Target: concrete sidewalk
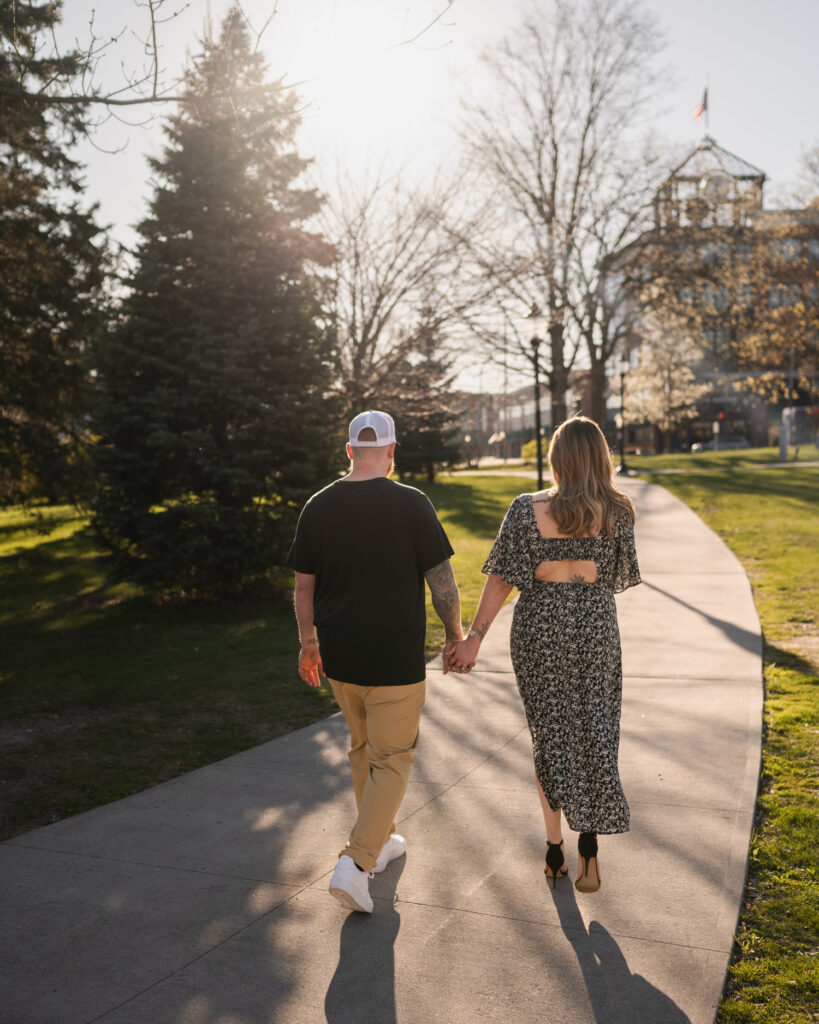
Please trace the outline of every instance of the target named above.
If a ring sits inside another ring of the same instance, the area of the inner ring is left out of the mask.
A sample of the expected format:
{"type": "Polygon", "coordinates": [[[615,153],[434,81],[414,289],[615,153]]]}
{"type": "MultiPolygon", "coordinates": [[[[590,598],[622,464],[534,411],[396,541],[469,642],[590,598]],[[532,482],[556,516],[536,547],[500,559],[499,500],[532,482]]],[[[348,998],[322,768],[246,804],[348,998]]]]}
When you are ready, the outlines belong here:
{"type": "MultiPolygon", "coordinates": [[[[741,898],[759,765],[762,693],[760,631],[746,575],[724,544],[684,506],[660,487],[623,479],[638,508],[638,549],[645,583],[617,598],[625,653],[621,770],[632,813],[631,833],[601,840],[602,890],[579,895],[567,880],[547,889],[543,873],[544,830],[534,784],[530,744],[508,657],[509,607],[500,616],[470,677],[443,676],[433,663],[416,767],[399,819],[410,852],[371,882],[375,914],[346,914],[325,889],[354,815],[342,718],[338,716],[124,800],[6,842],[0,846],[0,1023],[5,1024],[387,1024],[541,1024],[710,1024],[722,989],[741,898]]],[[[565,833],[570,868],[576,865],[575,836],[565,833]]]]}

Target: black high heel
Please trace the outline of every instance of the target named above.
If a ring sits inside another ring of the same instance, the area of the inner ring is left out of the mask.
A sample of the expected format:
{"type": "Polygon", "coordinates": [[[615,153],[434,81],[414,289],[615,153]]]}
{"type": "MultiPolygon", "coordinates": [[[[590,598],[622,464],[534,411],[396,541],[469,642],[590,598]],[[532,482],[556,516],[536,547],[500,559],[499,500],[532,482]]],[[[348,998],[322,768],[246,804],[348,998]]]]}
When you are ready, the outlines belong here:
{"type": "Polygon", "coordinates": [[[547,840],[547,847],[544,871],[547,878],[553,878],[553,889],[556,889],[556,882],[558,878],[564,876],[568,873],[568,869],[565,865],[565,860],[562,848],[563,844],[562,840],[558,843],[552,843],[547,840]]]}
{"type": "Polygon", "coordinates": [[[578,851],[582,867],[582,873],[575,883],[576,889],[581,892],[588,893],[597,891],[601,884],[597,859],[598,848],[596,832],[585,832],[580,834],[578,842],[578,851]]]}

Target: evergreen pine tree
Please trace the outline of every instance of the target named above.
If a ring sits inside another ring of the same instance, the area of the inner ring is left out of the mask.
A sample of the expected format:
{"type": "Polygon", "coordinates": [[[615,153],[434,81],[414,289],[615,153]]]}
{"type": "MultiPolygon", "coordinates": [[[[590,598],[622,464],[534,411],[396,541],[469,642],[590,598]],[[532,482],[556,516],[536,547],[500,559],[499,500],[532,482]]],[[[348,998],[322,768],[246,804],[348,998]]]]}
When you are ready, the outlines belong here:
{"type": "Polygon", "coordinates": [[[396,471],[402,476],[425,474],[429,483],[434,482],[436,470],[439,466],[452,464],[459,458],[460,446],[454,439],[458,431],[456,423],[458,414],[449,391],[452,380],[451,368],[448,362],[436,352],[436,344],[432,335],[420,339],[416,352],[404,359],[391,375],[392,389],[386,396],[385,408],[389,409],[396,422],[396,431],[399,442],[395,454],[396,471]]]}
{"type": "Polygon", "coordinates": [[[150,587],[194,592],[235,593],[246,583],[263,578],[284,557],[303,498],[328,478],[336,452],[343,450],[335,409],[327,398],[329,343],[317,322],[319,311],[310,268],[331,258],[326,244],[301,226],[321,205],[317,195],[294,184],[307,165],[293,150],[298,98],[279,83],[267,83],[265,61],[252,47],[244,21],[235,10],[225,20],[218,42],[207,38],[186,76],[187,104],[168,121],[165,154],[151,164],[157,181],[149,217],[141,224],[137,266],[117,321],[99,352],[100,399],[96,422],[101,483],[95,502],[93,525],[115,554],[121,573],[150,587]]]}
{"type": "MultiPolygon", "coordinates": [[[[7,503],[41,497],[60,499],[76,495],[75,458],[85,425],[88,344],[100,322],[103,250],[93,212],[81,208],[78,197],[82,188],[79,167],[66,153],[79,126],[73,115],[0,93],[0,502],[7,503]]],[[[45,84],[58,73],[70,76],[82,72],[82,59],[74,53],[58,59],[43,57],[43,39],[58,22],[58,4],[27,4],[0,0],[0,86],[9,89],[22,82],[45,84]]]]}

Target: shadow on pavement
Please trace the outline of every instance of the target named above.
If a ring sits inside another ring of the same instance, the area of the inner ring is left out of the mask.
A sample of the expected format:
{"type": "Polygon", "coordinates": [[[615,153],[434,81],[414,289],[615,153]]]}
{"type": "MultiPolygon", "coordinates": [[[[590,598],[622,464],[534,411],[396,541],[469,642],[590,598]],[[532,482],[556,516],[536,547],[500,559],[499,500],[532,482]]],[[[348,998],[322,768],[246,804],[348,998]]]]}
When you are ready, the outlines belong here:
{"type": "Polygon", "coordinates": [[[644,586],[661,594],[699,615],[720,629],[729,640],[742,649],[756,655],[760,655],[760,633],[748,630],[722,618],[707,613],[672,593],[647,580],[643,580],[644,586]]]}
{"type": "Polygon", "coordinates": [[[594,1021],[601,1024],[690,1024],[690,1019],[670,998],[640,975],[631,973],[624,955],[612,935],[598,921],[591,921],[587,930],[575,898],[573,883],[567,878],[568,883],[551,890],[562,928],[577,957],[587,991],[594,1021]]]}
{"type": "MultiPolygon", "coordinates": [[[[351,912],[345,921],[340,934],[339,960],[325,998],[325,1013],[327,1024],[358,1024],[362,1021],[376,1021],[380,1024],[396,1024],[394,947],[400,926],[400,917],[393,902],[379,900],[374,915],[351,912]]],[[[390,881],[396,884],[404,866],[403,858],[390,881]]]]}

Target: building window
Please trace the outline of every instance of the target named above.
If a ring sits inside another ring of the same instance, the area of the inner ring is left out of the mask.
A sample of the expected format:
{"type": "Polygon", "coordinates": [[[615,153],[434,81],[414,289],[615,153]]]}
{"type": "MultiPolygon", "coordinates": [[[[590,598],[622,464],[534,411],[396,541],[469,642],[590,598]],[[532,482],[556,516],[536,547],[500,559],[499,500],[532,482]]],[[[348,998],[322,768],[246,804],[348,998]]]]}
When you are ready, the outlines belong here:
{"type": "Polygon", "coordinates": [[[721,241],[709,241],[700,244],[700,258],[703,263],[712,263],[729,260],[730,255],[730,246],[727,242],[721,241]]]}
{"type": "Polygon", "coordinates": [[[799,259],[801,252],[801,241],[794,239],[780,239],[769,242],[769,251],[771,259],[775,261],[794,262],[799,259]]]}
{"type": "Polygon", "coordinates": [[[708,287],[703,290],[703,301],[706,306],[711,306],[717,309],[723,309],[728,305],[729,299],[728,290],[723,287],[713,287],[708,287]]]}
{"type": "Polygon", "coordinates": [[[704,336],[708,343],[712,354],[724,357],[728,351],[730,343],[730,335],[728,331],[712,329],[704,331],[704,336]]]}
{"type": "Polygon", "coordinates": [[[774,285],[769,288],[768,304],[770,308],[787,307],[793,306],[801,299],[800,289],[798,285],[774,285]]]}
{"type": "Polygon", "coordinates": [[[819,238],[808,239],[807,246],[809,258],[813,261],[819,261],[819,238]]]}
{"type": "Polygon", "coordinates": [[[735,208],[733,203],[722,203],[715,208],[714,219],[716,224],[722,226],[729,226],[733,224],[735,217],[735,208]]]}

